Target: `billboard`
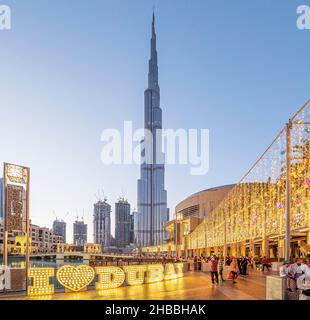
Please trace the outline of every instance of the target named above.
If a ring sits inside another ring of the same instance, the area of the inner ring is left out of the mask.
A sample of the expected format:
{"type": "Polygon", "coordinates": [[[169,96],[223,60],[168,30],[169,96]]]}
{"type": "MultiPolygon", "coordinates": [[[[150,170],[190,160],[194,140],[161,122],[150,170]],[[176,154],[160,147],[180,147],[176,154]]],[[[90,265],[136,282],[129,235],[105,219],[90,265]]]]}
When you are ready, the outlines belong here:
{"type": "Polygon", "coordinates": [[[29,170],[28,168],[12,164],[5,163],[4,166],[4,221],[5,231],[10,232],[26,232],[27,226],[27,211],[29,200],[27,195],[29,186],[29,170]]]}

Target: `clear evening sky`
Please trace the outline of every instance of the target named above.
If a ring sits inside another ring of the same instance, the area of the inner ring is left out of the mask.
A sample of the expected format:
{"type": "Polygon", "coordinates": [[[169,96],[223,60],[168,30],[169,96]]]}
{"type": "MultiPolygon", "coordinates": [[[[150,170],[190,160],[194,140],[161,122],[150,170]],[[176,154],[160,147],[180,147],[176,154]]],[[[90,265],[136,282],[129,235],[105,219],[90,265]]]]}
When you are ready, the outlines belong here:
{"type": "Polygon", "coordinates": [[[210,128],[210,170],[206,176],[190,176],[189,166],[167,166],[166,171],[166,186],[172,218],[175,205],[190,194],[209,187],[237,182],[268,146],[285,123],[310,96],[309,86],[310,54],[310,30],[301,31],[296,28],[296,7],[301,4],[310,4],[309,0],[259,0],[255,1],[161,0],[2,0],[0,4],[10,5],[12,12],[12,31],[0,31],[0,103],[1,113],[0,136],[0,162],[11,162],[31,167],[31,218],[33,223],[50,227],[55,216],[63,219],[67,213],[68,237],[72,241],[72,223],[77,213],[81,216],[84,208],[84,217],[89,226],[88,240],[92,241],[92,211],[98,189],[103,189],[113,209],[112,218],[114,222],[114,203],[123,193],[136,208],[136,188],[139,171],[138,165],[104,166],[101,162],[100,155],[103,144],[100,139],[102,131],[107,128],[122,129],[124,120],[132,120],[136,128],[143,126],[144,91],[147,86],[147,74],[151,29],[152,8],[155,4],[159,60],[159,75],[164,128],[210,128]]]}

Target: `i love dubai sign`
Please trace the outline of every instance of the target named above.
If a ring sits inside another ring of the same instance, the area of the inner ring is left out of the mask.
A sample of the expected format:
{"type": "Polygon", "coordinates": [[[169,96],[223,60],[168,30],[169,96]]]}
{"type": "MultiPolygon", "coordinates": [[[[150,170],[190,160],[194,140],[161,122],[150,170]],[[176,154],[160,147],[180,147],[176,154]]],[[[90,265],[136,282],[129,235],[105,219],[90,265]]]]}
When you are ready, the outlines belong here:
{"type": "MultiPolygon", "coordinates": [[[[59,268],[56,273],[56,279],[66,290],[66,292],[78,292],[86,290],[95,281],[94,285],[96,290],[102,290],[115,288],[126,285],[130,286],[169,280],[183,277],[183,263],[170,263],[165,265],[159,264],[137,265],[131,265],[120,267],[115,266],[93,267],[86,265],[72,266],[74,265],[65,265],[59,268]]],[[[27,292],[29,296],[54,295],[54,285],[50,283],[51,278],[55,277],[55,268],[29,268],[28,277],[31,283],[28,287],[27,292]]]]}

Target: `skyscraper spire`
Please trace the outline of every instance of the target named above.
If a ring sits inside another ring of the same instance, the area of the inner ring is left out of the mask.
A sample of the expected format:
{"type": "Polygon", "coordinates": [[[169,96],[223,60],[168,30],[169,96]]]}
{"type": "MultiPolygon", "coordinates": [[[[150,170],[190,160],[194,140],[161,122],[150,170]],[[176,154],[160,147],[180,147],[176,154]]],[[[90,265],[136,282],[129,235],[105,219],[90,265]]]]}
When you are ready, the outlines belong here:
{"type": "Polygon", "coordinates": [[[155,14],[153,10],[152,30],[151,47],[151,51],[149,63],[149,73],[148,80],[149,78],[148,84],[148,88],[154,90],[159,91],[158,78],[158,62],[156,45],[156,41],[155,20],[155,14]]]}
{"type": "Polygon", "coordinates": [[[155,32],[155,9],[153,6],[153,13],[152,28],[152,33],[154,36],[155,32]]]}
{"type": "Polygon", "coordinates": [[[165,237],[164,225],[169,219],[169,211],[167,207],[167,193],[165,189],[165,167],[163,162],[157,160],[162,153],[161,142],[162,116],[162,111],[160,105],[160,90],[158,82],[158,64],[156,44],[155,15],[153,10],[151,48],[149,63],[148,80],[148,87],[145,91],[144,108],[144,128],[152,134],[151,140],[146,138],[143,143],[143,148],[142,152],[144,161],[141,165],[140,178],[138,181],[138,209],[136,217],[137,221],[135,228],[136,243],[139,247],[163,244],[165,237]]]}

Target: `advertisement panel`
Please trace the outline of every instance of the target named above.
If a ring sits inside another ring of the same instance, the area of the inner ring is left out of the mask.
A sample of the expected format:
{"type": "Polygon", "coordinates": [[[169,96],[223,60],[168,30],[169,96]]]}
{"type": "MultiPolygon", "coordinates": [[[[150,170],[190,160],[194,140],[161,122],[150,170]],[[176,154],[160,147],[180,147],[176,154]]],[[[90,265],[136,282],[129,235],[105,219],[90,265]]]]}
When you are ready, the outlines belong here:
{"type": "Polygon", "coordinates": [[[29,236],[29,168],[13,164],[4,163],[3,186],[4,190],[3,205],[4,211],[3,222],[4,226],[3,249],[3,266],[9,268],[11,276],[14,272],[14,286],[11,282],[11,289],[17,290],[26,290],[26,278],[27,270],[29,267],[29,254],[30,244],[28,234],[29,236]]]}

